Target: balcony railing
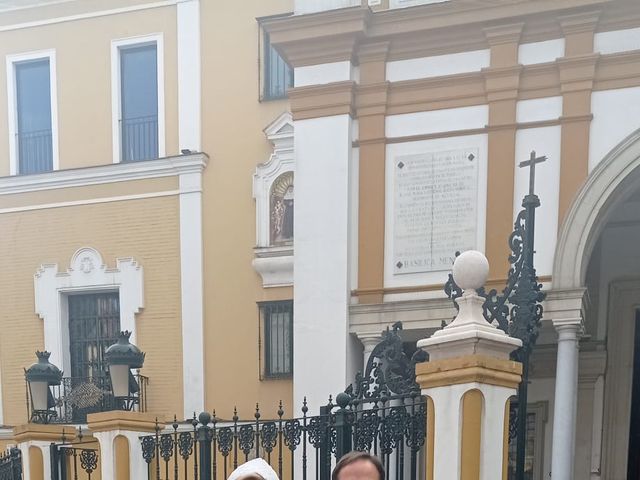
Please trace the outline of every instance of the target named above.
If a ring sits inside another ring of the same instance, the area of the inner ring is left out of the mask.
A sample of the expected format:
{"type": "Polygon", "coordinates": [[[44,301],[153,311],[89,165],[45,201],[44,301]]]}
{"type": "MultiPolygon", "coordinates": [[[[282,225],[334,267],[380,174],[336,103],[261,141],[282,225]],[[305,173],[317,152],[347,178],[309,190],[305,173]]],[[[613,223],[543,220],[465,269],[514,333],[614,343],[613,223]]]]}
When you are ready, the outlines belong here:
{"type": "Polygon", "coordinates": [[[158,115],[152,115],[150,116],[139,117],[120,120],[121,144],[121,160],[124,162],[146,160],[158,158],[158,115]]]}
{"type": "Polygon", "coordinates": [[[17,155],[19,161],[18,174],[30,174],[51,171],[53,167],[52,131],[49,129],[30,132],[24,132],[16,134],[17,155]]]}
{"type": "MultiPolygon", "coordinates": [[[[50,423],[73,424],[86,423],[88,414],[123,409],[143,412],[147,411],[146,393],[149,378],[139,374],[131,376],[131,381],[135,381],[137,385],[131,389],[132,393],[130,398],[123,400],[114,398],[112,393],[110,380],[108,376],[101,376],[89,378],[66,377],[62,379],[61,385],[50,388],[52,396],[49,401],[53,406],[48,413],[46,421],[50,423]]],[[[27,398],[28,418],[34,421],[43,421],[42,412],[34,412],[29,394],[29,389],[27,384],[27,398]]]]}

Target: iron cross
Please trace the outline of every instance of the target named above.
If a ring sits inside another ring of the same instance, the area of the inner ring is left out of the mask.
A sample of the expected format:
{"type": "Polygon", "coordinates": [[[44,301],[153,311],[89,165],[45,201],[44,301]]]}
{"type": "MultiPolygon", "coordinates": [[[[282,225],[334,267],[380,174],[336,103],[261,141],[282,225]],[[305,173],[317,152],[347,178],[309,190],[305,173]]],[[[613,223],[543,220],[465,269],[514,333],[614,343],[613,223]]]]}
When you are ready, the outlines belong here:
{"type": "Polygon", "coordinates": [[[535,170],[536,164],[546,161],[546,156],[536,157],[535,151],[532,151],[530,155],[530,159],[525,161],[520,162],[519,167],[530,167],[529,178],[529,195],[534,195],[535,179],[535,170]]]}

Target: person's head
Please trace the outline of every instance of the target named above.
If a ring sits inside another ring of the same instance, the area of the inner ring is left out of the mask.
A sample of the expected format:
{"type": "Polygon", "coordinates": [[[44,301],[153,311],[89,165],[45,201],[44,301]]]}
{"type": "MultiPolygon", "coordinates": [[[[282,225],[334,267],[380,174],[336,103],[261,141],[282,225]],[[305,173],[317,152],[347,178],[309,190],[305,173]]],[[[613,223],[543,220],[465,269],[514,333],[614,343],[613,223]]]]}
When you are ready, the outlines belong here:
{"type": "Polygon", "coordinates": [[[384,480],[385,475],[383,466],[378,458],[366,452],[360,452],[354,451],[344,455],[338,462],[332,473],[332,480],[384,480]]]}
{"type": "Polygon", "coordinates": [[[267,462],[260,458],[256,458],[241,465],[231,473],[227,480],[278,480],[278,476],[271,466],[267,462]]]}

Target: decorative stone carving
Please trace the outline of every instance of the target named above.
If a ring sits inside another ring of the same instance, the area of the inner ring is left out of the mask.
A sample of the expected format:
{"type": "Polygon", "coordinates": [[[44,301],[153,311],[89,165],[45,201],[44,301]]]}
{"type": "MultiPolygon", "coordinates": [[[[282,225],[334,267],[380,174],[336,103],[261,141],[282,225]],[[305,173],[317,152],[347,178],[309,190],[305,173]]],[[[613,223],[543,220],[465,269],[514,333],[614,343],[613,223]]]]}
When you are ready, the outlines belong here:
{"type": "Polygon", "coordinates": [[[65,371],[70,371],[68,323],[65,295],[72,293],[86,293],[104,291],[119,291],[120,301],[121,329],[132,331],[132,341],[135,342],[135,316],[144,306],[143,269],[133,258],[117,258],[115,268],[107,267],[98,251],[87,246],[76,251],[71,260],[69,268],[61,272],[57,264],[42,264],[34,275],[35,311],[44,322],[44,348],[51,353],[51,362],[59,366],[65,371]]]}
{"type": "Polygon", "coordinates": [[[293,122],[289,112],[281,114],[263,131],[273,146],[273,152],[268,161],[257,166],[253,179],[253,194],[256,201],[256,246],[253,266],[262,277],[264,287],[293,285],[293,237],[294,179],[293,122]]]}

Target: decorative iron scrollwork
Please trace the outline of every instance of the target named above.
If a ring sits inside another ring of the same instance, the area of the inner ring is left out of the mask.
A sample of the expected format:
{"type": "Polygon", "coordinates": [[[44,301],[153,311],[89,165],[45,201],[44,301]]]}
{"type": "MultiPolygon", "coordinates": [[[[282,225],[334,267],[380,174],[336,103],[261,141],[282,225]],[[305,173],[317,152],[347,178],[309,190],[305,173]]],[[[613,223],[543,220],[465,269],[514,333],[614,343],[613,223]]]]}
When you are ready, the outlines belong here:
{"type": "Polygon", "coordinates": [[[426,360],[427,356],[423,350],[418,349],[411,359],[406,356],[402,340],[399,333],[402,329],[402,322],[395,322],[391,330],[387,328],[382,334],[382,340],[372,351],[366,366],[364,375],[357,373],[355,382],[344,390],[357,404],[365,400],[379,399],[384,396],[413,394],[421,390],[415,379],[415,365],[426,360]]]}
{"type": "Polygon", "coordinates": [[[377,435],[380,424],[380,419],[378,409],[371,410],[362,412],[360,416],[356,421],[354,427],[354,448],[359,451],[366,451],[371,450],[375,439],[377,435]]]}
{"type": "Polygon", "coordinates": [[[98,456],[96,450],[86,449],[81,449],[80,456],[81,468],[90,476],[92,472],[96,470],[98,462],[98,456]]]}
{"type": "Polygon", "coordinates": [[[155,448],[156,444],[154,436],[143,436],[142,439],[142,452],[143,458],[147,464],[151,463],[155,456],[155,448]]]}
{"type": "Polygon", "coordinates": [[[301,435],[302,431],[301,426],[299,420],[294,419],[292,420],[287,420],[284,425],[284,440],[285,444],[291,451],[295,450],[300,443],[301,435]]]}
{"type": "Polygon", "coordinates": [[[263,448],[267,453],[271,453],[276,446],[277,438],[277,427],[275,422],[268,422],[263,424],[260,433],[261,443],[263,448]]]}
{"type": "Polygon", "coordinates": [[[193,447],[194,443],[193,438],[191,432],[181,432],[178,438],[178,445],[179,453],[183,460],[187,460],[191,456],[193,452],[193,447]]]}
{"type": "Polygon", "coordinates": [[[160,455],[165,462],[168,462],[171,458],[173,454],[174,444],[173,436],[169,434],[163,434],[160,438],[159,446],[160,450],[160,455]]]}
{"type": "Polygon", "coordinates": [[[254,442],[255,436],[254,432],[253,425],[242,425],[239,429],[238,441],[240,450],[246,455],[247,455],[253,450],[254,446],[254,442]]]}
{"type": "Polygon", "coordinates": [[[233,444],[233,430],[229,427],[223,427],[219,429],[218,438],[218,448],[220,452],[224,457],[228,456],[232,448],[233,444]]]}

